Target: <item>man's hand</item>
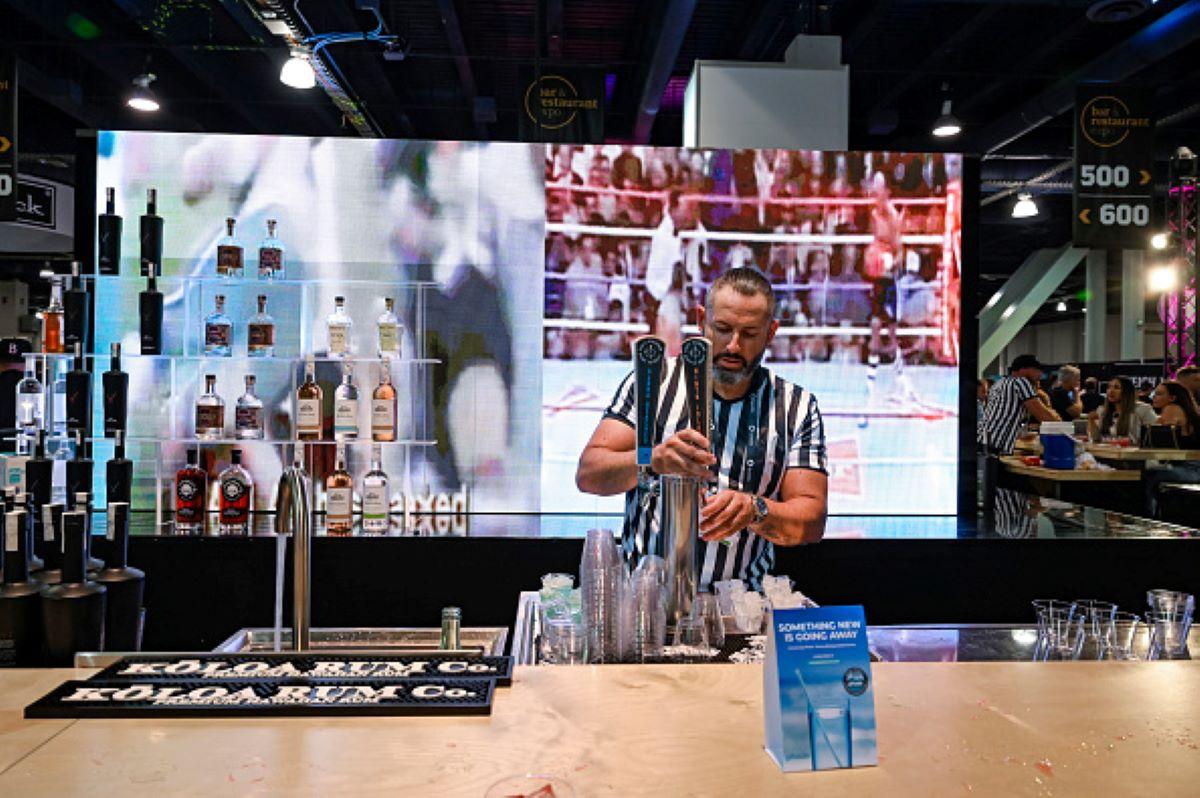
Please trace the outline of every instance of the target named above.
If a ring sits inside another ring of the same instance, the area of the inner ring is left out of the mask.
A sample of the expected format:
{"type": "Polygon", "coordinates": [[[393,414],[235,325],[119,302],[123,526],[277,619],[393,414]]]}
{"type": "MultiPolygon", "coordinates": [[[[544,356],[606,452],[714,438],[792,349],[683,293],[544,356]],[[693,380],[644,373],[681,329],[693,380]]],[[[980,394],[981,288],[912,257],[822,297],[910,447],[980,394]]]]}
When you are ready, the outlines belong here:
{"type": "Polygon", "coordinates": [[[716,463],[716,458],[711,454],[708,439],[695,430],[685,429],[671,436],[653,449],[651,459],[651,468],[657,474],[703,478],[711,475],[710,466],[716,463]]]}
{"type": "Polygon", "coordinates": [[[753,502],[753,498],[750,494],[733,490],[725,490],[707,498],[700,512],[700,537],[707,542],[721,541],[740,531],[753,521],[756,514],[753,502]]]}

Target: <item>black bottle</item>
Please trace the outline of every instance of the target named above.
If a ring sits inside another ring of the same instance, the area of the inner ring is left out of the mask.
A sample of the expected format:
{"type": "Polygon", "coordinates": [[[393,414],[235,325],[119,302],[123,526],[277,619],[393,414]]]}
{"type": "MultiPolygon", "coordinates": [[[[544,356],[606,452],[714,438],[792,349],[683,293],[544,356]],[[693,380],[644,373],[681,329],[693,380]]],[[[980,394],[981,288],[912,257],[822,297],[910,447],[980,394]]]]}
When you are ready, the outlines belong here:
{"type": "Polygon", "coordinates": [[[90,493],[93,485],[93,474],[94,470],[93,461],[88,457],[87,444],[81,431],[76,430],[75,435],[75,448],[74,457],[66,462],[66,493],[68,510],[85,509],[76,507],[75,502],[76,495],[80,493],[90,493]]]}
{"type": "Polygon", "coordinates": [[[163,295],[157,289],[157,266],[154,273],[148,276],[147,288],[139,294],[139,311],[141,350],[142,355],[157,355],[162,353],[163,295]]]}
{"type": "Polygon", "coordinates": [[[41,609],[38,597],[39,585],[29,580],[28,539],[24,532],[26,525],[25,513],[22,509],[5,513],[0,531],[0,551],[3,555],[3,579],[0,583],[0,666],[30,667],[41,665],[41,609]]]}
{"type": "Polygon", "coordinates": [[[81,431],[86,438],[90,430],[92,418],[92,390],[91,373],[87,370],[80,342],[75,342],[74,347],[74,366],[65,376],[66,391],[65,404],[67,429],[81,431]]]}
{"type": "Polygon", "coordinates": [[[66,509],[62,503],[53,502],[41,505],[39,516],[39,527],[42,531],[44,558],[44,567],[37,575],[37,580],[44,585],[61,583],[62,579],[63,550],[62,545],[62,517],[66,509]]]}
{"type": "MultiPolygon", "coordinates": [[[[45,432],[39,429],[33,455],[25,462],[25,486],[36,512],[44,505],[51,501],[53,485],[53,460],[45,456],[45,432]]],[[[41,532],[41,517],[35,514],[33,521],[35,540],[39,542],[35,547],[35,552],[44,558],[46,556],[44,542],[41,532]]]]}
{"type": "Polygon", "coordinates": [[[130,505],[125,502],[109,502],[107,536],[109,566],[98,571],[95,575],[95,580],[106,587],[108,592],[105,619],[105,651],[140,651],[140,639],[141,613],[145,582],[145,574],[141,570],[127,566],[130,513],[130,505]]]}
{"type": "Polygon", "coordinates": [[[80,491],[74,495],[74,510],[85,514],[85,547],[86,571],[89,575],[105,567],[105,562],[101,559],[92,556],[93,532],[92,524],[93,512],[91,496],[88,492],[80,491]]]}
{"type": "Polygon", "coordinates": [[[118,431],[124,431],[126,427],[129,375],[121,370],[121,343],[114,342],[110,346],[110,370],[102,374],[103,397],[104,433],[106,437],[114,437],[118,431]]]}
{"type": "Polygon", "coordinates": [[[133,473],[133,462],[125,456],[124,432],[117,432],[114,455],[106,464],[106,500],[109,506],[114,502],[130,503],[131,499],[131,488],[133,473]]]}
{"type": "Polygon", "coordinates": [[[106,212],[99,215],[98,220],[98,270],[100,274],[111,275],[119,274],[120,268],[122,225],[122,217],[115,213],[115,189],[109,186],[106,190],[106,212]]]}
{"type": "Polygon", "coordinates": [[[72,667],[76,651],[102,651],[104,639],[104,623],[107,591],[104,586],[87,579],[85,570],[86,550],[86,515],[82,512],[66,512],[63,517],[63,558],[62,583],[44,586],[41,591],[41,601],[43,628],[43,641],[47,664],[56,667],[72,667]]]}
{"type": "Polygon", "coordinates": [[[87,343],[90,309],[89,293],[82,277],[80,261],[73,261],[72,266],[72,275],[69,288],[63,293],[64,319],[64,343],[68,350],[76,343],[80,344],[85,352],[88,348],[87,343]]]}
{"type": "Polygon", "coordinates": [[[156,190],[150,187],[147,191],[147,204],[146,213],[140,217],[141,272],[141,276],[149,276],[155,273],[161,273],[163,242],[163,220],[156,212],[156,190]]]}

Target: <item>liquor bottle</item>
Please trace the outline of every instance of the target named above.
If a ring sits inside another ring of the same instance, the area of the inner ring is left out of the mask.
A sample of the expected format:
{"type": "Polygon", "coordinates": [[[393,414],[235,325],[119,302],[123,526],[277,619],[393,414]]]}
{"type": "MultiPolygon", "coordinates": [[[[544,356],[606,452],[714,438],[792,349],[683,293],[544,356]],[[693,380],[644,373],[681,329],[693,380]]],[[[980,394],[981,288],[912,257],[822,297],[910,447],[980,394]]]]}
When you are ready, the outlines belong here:
{"type": "Polygon", "coordinates": [[[225,296],[218,294],[215,298],[215,310],[204,319],[204,354],[211,356],[227,357],[232,355],[233,332],[231,319],[225,314],[225,296]]]}
{"type": "Polygon", "coordinates": [[[140,570],[128,566],[128,546],[130,515],[130,505],[126,502],[110,502],[107,508],[107,520],[108,566],[96,572],[95,581],[107,588],[107,596],[104,629],[104,651],[140,651],[140,620],[146,575],[140,570]]]}
{"type": "Polygon", "coordinates": [[[3,515],[2,545],[4,570],[0,588],[0,644],[11,649],[16,667],[32,667],[40,665],[42,648],[41,633],[42,618],[39,594],[40,586],[29,578],[28,537],[24,532],[26,525],[25,510],[8,511],[3,515]]]}
{"type": "Polygon", "coordinates": [[[273,319],[266,311],[267,296],[260,294],[257,298],[257,313],[248,320],[247,353],[249,357],[270,357],[274,355],[275,332],[275,324],[273,319]]]}
{"type": "Polygon", "coordinates": [[[195,400],[195,435],[196,439],[211,440],[222,439],[224,432],[225,402],[215,391],[216,375],[209,374],[205,376],[205,392],[195,400]]]}
{"type": "Polygon", "coordinates": [[[239,439],[264,439],[264,412],[263,402],[257,396],[255,392],[256,377],[252,375],[245,375],[245,393],[237,399],[235,411],[235,437],[239,439]]]}
{"type": "Polygon", "coordinates": [[[163,234],[164,219],[156,214],[157,198],[155,189],[149,188],[147,192],[147,202],[146,213],[140,217],[140,242],[141,276],[147,277],[153,274],[161,274],[162,268],[163,234]]]}
{"type": "Polygon", "coordinates": [[[326,507],[326,529],[329,534],[345,534],[352,531],[353,523],[353,480],[347,470],[345,444],[337,444],[335,469],[326,479],[327,502],[326,507]]]}
{"type": "Polygon", "coordinates": [[[75,504],[75,499],[79,493],[90,493],[93,485],[94,464],[88,453],[88,445],[81,430],[75,430],[74,457],[66,462],[66,480],[65,484],[68,510],[82,509],[75,504]]]}
{"type": "Polygon", "coordinates": [[[69,431],[80,430],[86,435],[90,432],[92,417],[92,393],[91,374],[86,368],[81,343],[74,343],[74,360],[73,367],[66,375],[66,426],[69,431]]]}
{"type": "Polygon", "coordinates": [[[187,452],[187,464],[177,472],[175,482],[175,531],[180,534],[202,534],[204,530],[207,508],[208,477],[206,471],[198,466],[198,451],[190,448],[187,452]]]}
{"type": "Polygon", "coordinates": [[[358,438],[358,391],[353,382],[353,362],[348,360],[343,363],[343,381],[334,392],[334,440],[352,440],[358,438]]]}
{"type": "Polygon", "coordinates": [[[335,299],[335,309],[326,319],[326,324],[328,343],[328,354],[332,357],[343,357],[351,353],[352,349],[351,345],[353,324],[352,320],[345,311],[345,302],[344,297],[338,295],[335,299]]]}
{"type": "Polygon", "coordinates": [[[403,326],[394,312],[394,300],[390,297],[385,297],[385,310],[377,319],[377,350],[379,358],[399,358],[401,354],[401,342],[403,330],[403,326]]]}
{"type": "Polygon", "coordinates": [[[284,275],[284,245],[276,236],[277,221],[273,219],[267,219],[267,236],[260,242],[258,254],[258,275],[260,279],[282,279],[284,275]]]}
{"type": "Polygon", "coordinates": [[[25,368],[23,379],[18,383],[16,393],[16,418],[17,426],[25,436],[33,436],[42,429],[44,418],[44,408],[45,396],[42,383],[37,379],[33,368],[25,368]]]}
{"type": "Polygon", "coordinates": [[[62,579],[62,564],[63,560],[62,541],[62,517],[65,511],[65,505],[58,502],[49,502],[41,505],[36,519],[37,539],[41,541],[44,563],[42,570],[37,575],[38,579],[43,585],[60,583],[62,579]]]}
{"type": "Polygon", "coordinates": [[[83,350],[87,350],[87,335],[90,311],[89,293],[86,289],[82,275],[80,262],[72,261],[70,286],[64,293],[64,344],[68,350],[76,343],[82,344],[83,350]]]}
{"type": "Polygon", "coordinates": [[[147,287],[139,295],[139,314],[141,355],[160,355],[162,351],[163,294],[157,290],[157,265],[154,270],[147,276],[147,287]]]}
{"type": "Polygon", "coordinates": [[[45,567],[44,561],[39,555],[39,547],[34,530],[34,523],[37,512],[37,507],[31,494],[21,492],[14,495],[14,509],[24,509],[26,513],[24,532],[26,536],[30,577],[34,581],[41,582],[40,573],[45,567]]]}
{"type": "Polygon", "coordinates": [[[376,444],[372,446],[370,471],[363,477],[362,496],[362,525],[364,532],[375,533],[387,533],[390,522],[390,495],[388,478],[382,467],[382,456],[381,447],[376,444]]]}
{"type": "Polygon", "coordinates": [[[133,473],[133,462],[126,457],[126,450],[123,432],[117,432],[113,457],[106,463],[106,500],[110,507],[113,502],[130,502],[133,473]]]}
{"type": "Polygon", "coordinates": [[[126,429],[129,375],[121,370],[121,343],[113,342],[110,346],[110,369],[102,375],[104,411],[104,431],[106,437],[112,437],[126,429]]]}
{"type": "Polygon", "coordinates": [[[107,275],[114,275],[119,274],[120,268],[122,228],[123,224],[122,217],[116,214],[115,201],[115,189],[109,186],[106,190],[106,211],[99,215],[97,227],[98,235],[98,272],[107,275]]]}
{"type": "Polygon", "coordinates": [[[225,220],[226,226],[226,235],[219,240],[217,246],[217,260],[216,267],[218,275],[226,277],[243,277],[244,257],[244,249],[236,237],[235,232],[236,219],[230,217],[225,220]]]}
{"type": "Polygon", "coordinates": [[[107,589],[89,578],[86,571],[87,553],[87,520],[84,512],[74,511],[63,514],[63,562],[61,583],[44,586],[41,591],[41,607],[43,619],[43,633],[42,638],[47,664],[56,667],[72,667],[76,652],[103,650],[107,589]]]}
{"type": "Polygon", "coordinates": [[[41,333],[43,353],[64,353],[64,311],[62,301],[62,281],[60,277],[54,275],[51,279],[51,294],[49,306],[43,311],[41,333]]]}
{"type": "Polygon", "coordinates": [[[221,535],[243,535],[248,532],[250,524],[250,514],[253,503],[254,486],[249,474],[241,465],[242,451],[235,448],[231,454],[231,464],[219,475],[219,527],[221,535]]]}
{"type": "Polygon", "coordinates": [[[46,457],[45,432],[39,429],[33,455],[25,462],[25,489],[35,513],[32,519],[35,541],[41,541],[42,545],[35,545],[34,552],[46,558],[43,532],[39,509],[53,500],[53,471],[54,461],[46,457]]]}
{"type": "Polygon", "coordinates": [[[371,411],[372,439],[376,441],[394,441],[396,437],[396,418],[397,396],[395,389],[391,382],[390,368],[386,360],[380,363],[380,382],[374,390],[372,396],[371,411]]]}
{"type": "Polygon", "coordinates": [[[315,382],[315,365],[313,359],[310,355],[306,358],[304,382],[300,385],[297,391],[296,436],[299,440],[321,440],[323,431],[322,404],[323,394],[321,387],[315,382]]]}
{"type": "Polygon", "coordinates": [[[106,566],[103,560],[92,556],[92,520],[93,506],[91,493],[82,489],[74,494],[73,511],[84,513],[84,519],[85,535],[84,539],[85,551],[85,563],[86,571],[90,574],[106,566]]]}

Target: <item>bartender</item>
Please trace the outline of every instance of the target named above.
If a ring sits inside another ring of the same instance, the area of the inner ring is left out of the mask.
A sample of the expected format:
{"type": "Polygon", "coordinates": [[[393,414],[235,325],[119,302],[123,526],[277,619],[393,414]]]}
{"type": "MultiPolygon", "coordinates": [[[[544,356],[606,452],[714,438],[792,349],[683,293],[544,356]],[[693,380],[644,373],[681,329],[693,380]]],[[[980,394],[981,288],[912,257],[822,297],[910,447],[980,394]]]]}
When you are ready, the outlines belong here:
{"type": "MultiPolygon", "coordinates": [[[[700,537],[704,540],[699,590],[710,590],[713,582],[741,578],[757,589],[775,562],[774,545],[790,546],[818,542],[823,536],[827,511],[828,474],[824,427],[815,395],[773,374],[760,363],[778,328],[772,285],[758,272],[748,267],[725,271],[711,286],[704,307],[696,309],[705,337],[713,344],[713,441],[689,427],[680,359],[672,357],[665,365],[658,412],[658,430],[650,464],[654,474],[706,478],[716,470],[716,490],[707,495],[700,514],[700,537]]],[[[599,495],[627,493],[622,548],[631,565],[646,553],[662,555],[661,506],[656,496],[644,502],[639,492],[635,445],[635,379],[632,373],[625,378],[580,457],[575,483],[582,491],[599,495]]]]}

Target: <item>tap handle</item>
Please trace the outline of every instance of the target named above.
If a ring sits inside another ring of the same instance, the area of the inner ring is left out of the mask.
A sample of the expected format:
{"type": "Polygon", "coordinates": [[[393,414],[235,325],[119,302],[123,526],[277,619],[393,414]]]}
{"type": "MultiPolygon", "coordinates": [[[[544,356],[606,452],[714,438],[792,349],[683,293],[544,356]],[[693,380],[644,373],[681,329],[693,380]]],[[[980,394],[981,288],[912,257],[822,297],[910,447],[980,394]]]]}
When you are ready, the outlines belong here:
{"type": "Polygon", "coordinates": [[[659,397],[666,351],[665,340],[654,336],[643,336],[634,343],[637,452],[637,465],[648,470],[656,435],[659,397]]]}
{"type": "Polygon", "coordinates": [[[712,357],[711,344],[707,339],[700,337],[686,339],[682,346],[682,356],[686,389],[688,402],[689,426],[707,438],[711,438],[713,415],[712,357]]]}

